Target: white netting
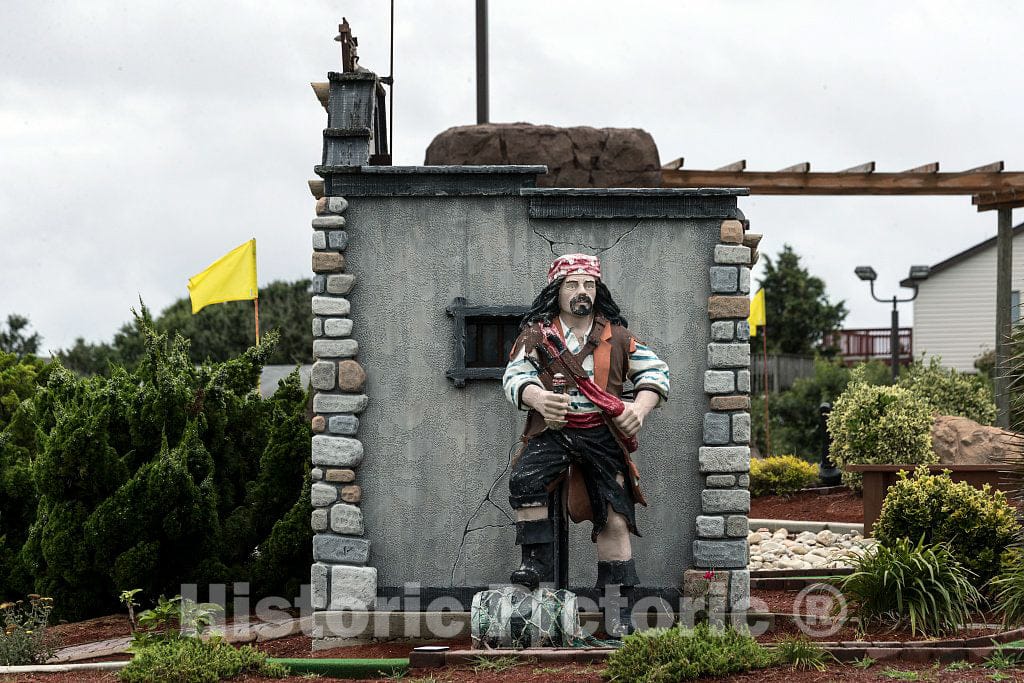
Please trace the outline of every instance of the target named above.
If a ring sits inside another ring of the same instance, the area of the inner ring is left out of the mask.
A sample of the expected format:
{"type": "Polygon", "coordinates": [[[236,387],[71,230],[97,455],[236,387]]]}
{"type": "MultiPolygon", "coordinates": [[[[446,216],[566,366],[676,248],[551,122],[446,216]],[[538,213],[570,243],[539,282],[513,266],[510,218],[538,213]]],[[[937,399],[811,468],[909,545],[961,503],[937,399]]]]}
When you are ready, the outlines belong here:
{"type": "Polygon", "coordinates": [[[571,647],[583,644],[584,636],[580,621],[576,595],[570,591],[539,588],[532,592],[518,586],[507,586],[498,589],[481,591],[474,596],[471,611],[471,632],[473,648],[571,647]]]}

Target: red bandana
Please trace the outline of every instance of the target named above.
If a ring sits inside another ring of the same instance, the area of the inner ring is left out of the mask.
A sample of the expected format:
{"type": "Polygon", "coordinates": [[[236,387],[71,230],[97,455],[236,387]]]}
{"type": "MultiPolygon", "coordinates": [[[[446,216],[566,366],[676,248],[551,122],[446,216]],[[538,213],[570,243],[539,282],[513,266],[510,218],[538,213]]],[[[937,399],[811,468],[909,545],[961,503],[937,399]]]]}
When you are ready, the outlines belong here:
{"type": "Polygon", "coordinates": [[[579,253],[560,256],[552,264],[548,273],[548,284],[559,278],[577,274],[586,274],[601,280],[601,269],[599,259],[595,256],[579,253]]]}

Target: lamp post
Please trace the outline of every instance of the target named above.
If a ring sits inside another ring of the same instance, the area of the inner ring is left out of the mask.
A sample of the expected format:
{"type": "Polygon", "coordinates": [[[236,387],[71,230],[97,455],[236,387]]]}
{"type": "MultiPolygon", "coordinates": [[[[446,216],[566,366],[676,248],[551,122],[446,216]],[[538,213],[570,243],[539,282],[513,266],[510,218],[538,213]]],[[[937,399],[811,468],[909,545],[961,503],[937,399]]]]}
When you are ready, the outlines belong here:
{"type": "Polygon", "coordinates": [[[898,303],[910,302],[917,298],[918,288],[916,283],[927,279],[931,267],[919,265],[910,267],[909,278],[915,283],[911,286],[915,292],[910,298],[899,299],[894,295],[889,299],[879,298],[874,291],[874,281],[878,278],[875,270],[870,266],[859,266],[855,268],[855,273],[859,279],[869,282],[872,297],[877,301],[883,303],[892,303],[890,340],[891,362],[892,377],[894,382],[898,379],[899,369],[899,315],[897,307],[898,303]]]}

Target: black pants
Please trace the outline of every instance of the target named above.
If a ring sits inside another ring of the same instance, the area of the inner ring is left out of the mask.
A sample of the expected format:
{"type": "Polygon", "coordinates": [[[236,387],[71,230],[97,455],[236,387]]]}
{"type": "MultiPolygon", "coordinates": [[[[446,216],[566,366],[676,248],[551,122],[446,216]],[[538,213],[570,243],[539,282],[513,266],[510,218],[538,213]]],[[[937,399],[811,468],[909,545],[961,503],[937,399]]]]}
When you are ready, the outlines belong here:
{"type": "Polygon", "coordinates": [[[631,532],[638,536],[631,488],[618,482],[615,476],[620,475],[627,482],[630,476],[620,446],[606,425],[588,429],[565,428],[559,431],[549,429],[530,440],[514,466],[510,478],[510,505],[516,509],[533,505],[547,505],[549,496],[548,487],[566,473],[570,463],[581,470],[593,513],[592,539],[596,541],[597,536],[607,524],[607,508],[610,503],[614,511],[624,516],[631,532]]]}

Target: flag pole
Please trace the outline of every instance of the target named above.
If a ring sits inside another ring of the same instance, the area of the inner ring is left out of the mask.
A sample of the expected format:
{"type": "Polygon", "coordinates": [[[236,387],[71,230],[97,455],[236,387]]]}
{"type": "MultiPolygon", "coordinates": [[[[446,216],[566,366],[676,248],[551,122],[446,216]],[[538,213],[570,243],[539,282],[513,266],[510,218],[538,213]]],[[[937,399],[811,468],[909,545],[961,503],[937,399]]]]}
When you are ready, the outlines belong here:
{"type": "Polygon", "coordinates": [[[254,303],[255,323],[255,341],[257,346],[261,345],[260,344],[260,334],[259,313],[258,296],[253,299],[254,303]]]}
{"type": "Polygon", "coordinates": [[[769,411],[768,363],[767,354],[767,325],[761,327],[762,332],[763,352],[763,369],[765,398],[764,403],[766,440],[767,452],[765,457],[770,457],[772,453],[771,446],[769,411]]]}

